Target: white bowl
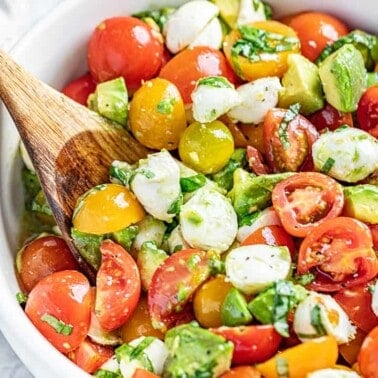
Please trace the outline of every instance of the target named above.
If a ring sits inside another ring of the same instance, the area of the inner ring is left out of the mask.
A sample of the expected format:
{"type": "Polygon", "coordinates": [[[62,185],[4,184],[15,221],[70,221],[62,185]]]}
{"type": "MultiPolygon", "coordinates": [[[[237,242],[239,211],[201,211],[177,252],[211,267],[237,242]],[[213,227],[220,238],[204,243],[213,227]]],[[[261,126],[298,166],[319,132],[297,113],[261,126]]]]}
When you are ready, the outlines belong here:
{"type": "MultiPolygon", "coordinates": [[[[0,272],[0,328],[17,354],[35,377],[83,377],[88,376],[51,346],[29,321],[18,304],[15,297],[19,289],[14,272],[14,263],[20,220],[23,204],[20,175],[21,161],[17,157],[18,141],[18,134],[4,107],[0,106],[0,251],[1,255],[0,272]]],[[[84,72],[86,68],[86,43],[91,32],[100,21],[108,17],[123,14],[128,14],[155,6],[175,5],[184,1],[132,0],[69,0],[62,3],[42,22],[35,27],[11,52],[15,59],[42,80],[57,88],[61,88],[66,82],[84,72]]],[[[355,1],[335,0],[271,0],[276,16],[304,10],[323,10],[340,17],[352,27],[360,27],[378,35],[378,4],[376,0],[360,0],[357,6],[355,1]]]]}

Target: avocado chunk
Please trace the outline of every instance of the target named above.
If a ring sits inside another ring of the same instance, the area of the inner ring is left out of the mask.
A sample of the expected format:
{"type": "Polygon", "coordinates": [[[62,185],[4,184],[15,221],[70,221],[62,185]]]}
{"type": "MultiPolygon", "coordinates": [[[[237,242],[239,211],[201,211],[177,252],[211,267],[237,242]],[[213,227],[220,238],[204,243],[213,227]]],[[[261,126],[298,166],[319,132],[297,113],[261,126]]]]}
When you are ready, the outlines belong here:
{"type": "Polygon", "coordinates": [[[283,90],[280,94],[279,101],[279,107],[288,108],[292,104],[299,103],[301,107],[301,113],[307,115],[323,108],[324,104],[321,82],[320,80],[318,67],[313,63],[303,56],[299,54],[290,54],[288,57],[288,69],[282,79],[283,90]]]}
{"type": "Polygon", "coordinates": [[[218,7],[220,11],[219,15],[229,28],[233,29],[236,25],[237,19],[239,14],[240,4],[241,0],[212,0],[213,3],[218,6],[218,7]]]}
{"type": "Polygon", "coordinates": [[[330,55],[320,64],[319,73],[326,99],[330,104],[338,110],[344,112],[352,112],[356,110],[360,98],[366,87],[366,75],[367,73],[361,53],[351,44],[346,44],[330,55]]]}
{"type": "Polygon", "coordinates": [[[128,94],[124,78],[120,77],[115,79],[97,84],[96,91],[89,96],[88,101],[88,107],[108,119],[124,126],[126,123],[128,111],[128,94]]]}
{"type": "Polygon", "coordinates": [[[233,344],[220,335],[217,335],[208,330],[202,328],[195,322],[182,325],[172,328],[166,334],[165,339],[165,343],[169,351],[169,354],[164,366],[163,374],[163,378],[176,378],[217,377],[230,368],[233,351],[233,344]]]}
{"type": "Polygon", "coordinates": [[[347,187],[344,188],[344,201],[343,215],[353,217],[367,223],[374,224],[378,224],[378,187],[374,185],[368,184],[359,185],[347,187]]]}
{"type": "Polygon", "coordinates": [[[252,316],[248,309],[246,300],[243,294],[239,290],[235,288],[231,288],[224,300],[221,307],[221,314],[222,324],[226,326],[231,326],[246,325],[252,321],[252,316]]]}

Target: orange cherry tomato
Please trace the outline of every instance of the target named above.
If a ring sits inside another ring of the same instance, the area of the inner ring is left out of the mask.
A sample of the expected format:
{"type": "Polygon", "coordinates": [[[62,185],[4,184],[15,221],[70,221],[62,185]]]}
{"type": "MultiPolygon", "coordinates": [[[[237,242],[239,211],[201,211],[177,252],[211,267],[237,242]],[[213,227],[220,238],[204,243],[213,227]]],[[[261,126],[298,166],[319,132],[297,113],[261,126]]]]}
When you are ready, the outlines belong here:
{"type": "Polygon", "coordinates": [[[52,273],[38,282],[31,291],[26,302],[25,312],[35,326],[48,341],[57,349],[63,353],[67,353],[77,348],[86,337],[89,329],[91,313],[91,305],[92,299],[89,280],[81,273],[74,270],[65,270],[52,273]]]}
{"type": "Polygon", "coordinates": [[[222,325],[221,314],[221,306],[227,294],[232,287],[230,283],[225,281],[225,275],[219,275],[210,279],[198,288],[194,294],[193,303],[195,318],[202,326],[207,328],[212,327],[219,327],[222,325]]]}
{"type": "Polygon", "coordinates": [[[69,270],[79,270],[79,266],[64,239],[58,236],[50,235],[34,239],[23,247],[17,254],[16,263],[17,271],[24,287],[29,293],[35,285],[43,278],[56,271],[69,270]]]}
{"type": "Polygon", "coordinates": [[[260,244],[265,244],[273,246],[287,246],[292,256],[295,251],[295,246],[293,238],[290,234],[287,233],[283,227],[276,225],[271,225],[269,226],[265,226],[258,229],[251,233],[241,244],[241,246],[247,245],[260,244]]]}
{"type": "Polygon", "coordinates": [[[315,276],[315,280],[308,285],[309,289],[327,292],[338,291],[343,288],[347,288],[363,284],[376,277],[378,270],[378,260],[373,248],[372,237],[369,228],[363,223],[353,218],[343,217],[337,217],[325,220],[310,232],[305,238],[301,244],[299,251],[297,267],[297,271],[300,275],[312,272],[315,276]]]}
{"type": "Polygon", "coordinates": [[[140,221],[144,218],[145,214],[143,207],[138,201],[132,192],[125,187],[118,184],[109,183],[96,186],[91,189],[78,199],[76,207],[73,216],[73,226],[81,232],[95,234],[99,235],[118,231],[140,221]]]}
{"type": "Polygon", "coordinates": [[[235,76],[225,57],[222,52],[209,47],[197,46],[197,47],[185,49],[173,57],[161,70],[159,75],[160,77],[168,80],[176,85],[180,92],[185,104],[192,103],[191,94],[198,79],[208,76],[223,76],[233,83],[235,82],[235,76]]]}
{"type": "Polygon", "coordinates": [[[358,357],[358,363],[359,369],[361,373],[364,378],[378,378],[378,360],[377,356],[378,346],[378,327],[373,328],[369,333],[362,344],[358,357]]]}
{"type": "Polygon", "coordinates": [[[265,124],[262,123],[255,125],[244,124],[241,124],[238,126],[240,130],[246,139],[247,141],[247,145],[249,145],[257,149],[260,153],[264,154],[265,150],[263,138],[263,131],[264,125],[265,124]]]}
{"type": "Polygon", "coordinates": [[[123,17],[115,17],[104,20],[96,27],[91,36],[88,46],[88,63],[90,71],[95,80],[99,82],[107,81],[122,76],[124,77],[128,89],[132,92],[141,85],[142,80],[147,80],[153,78],[158,72],[162,64],[163,50],[163,45],[154,35],[151,28],[144,22],[134,17],[125,16],[123,17]]]}
{"type": "Polygon", "coordinates": [[[159,378],[159,376],[151,372],[141,368],[137,368],[132,376],[132,378],[159,378]]]}
{"type": "Polygon", "coordinates": [[[137,305],[141,291],[141,282],[138,268],[136,262],[132,257],[124,248],[110,240],[104,240],[100,247],[102,258],[101,264],[96,276],[96,289],[95,310],[96,316],[102,327],[107,330],[114,330],[124,324],[131,316],[137,305]]]}
{"type": "Polygon", "coordinates": [[[304,12],[292,17],[289,21],[288,25],[296,31],[300,40],[302,54],[311,61],[315,61],[324,48],[329,44],[335,41],[344,35],[348,33],[348,27],[340,20],[328,14],[320,12],[304,12]]]}
{"type": "Polygon", "coordinates": [[[179,140],[187,125],[184,104],[179,91],[175,85],[167,80],[160,78],[156,78],[145,82],[135,93],[130,103],[129,122],[132,133],[139,142],[149,148],[158,150],[163,149],[171,150],[177,148],[179,140]]]}
{"type": "Polygon", "coordinates": [[[81,342],[79,346],[68,354],[68,358],[72,361],[82,369],[91,374],[95,372],[109,359],[114,355],[114,349],[108,346],[104,346],[93,342],[88,338],[87,338],[81,342]]]}
{"type": "Polygon", "coordinates": [[[227,372],[221,375],[220,378],[261,378],[261,374],[258,370],[251,366],[239,366],[231,369],[227,372]]]}
{"type": "Polygon", "coordinates": [[[91,74],[87,73],[82,76],[73,80],[66,85],[62,90],[64,94],[82,105],[87,106],[87,102],[88,96],[96,90],[96,83],[91,74]]]}
{"type": "Polygon", "coordinates": [[[137,306],[135,310],[131,316],[128,320],[121,328],[121,337],[124,343],[127,343],[141,336],[154,336],[161,339],[164,339],[164,334],[158,330],[153,328],[149,314],[148,309],[147,297],[142,296],[139,301],[137,306]]]}
{"type": "Polygon", "coordinates": [[[228,61],[238,76],[244,80],[252,81],[258,78],[269,76],[277,76],[281,77],[287,69],[287,56],[292,53],[300,52],[300,43],[294,30],[286,25],[277,21],[267,20],[269,21],[260,21],[241,26],[237,29],[232,30],[225,38],[223,48],[228,61]]]}
{"type": "Polygon", "coordinates": [[[322,223],[328,219],[337,217],[342,212],[344,201],[343,188],[336,180],[324,174],[316,172],[300,172],[278,183],[272,191],[272,203],[286,231],[291,235],[299,237],[304,237],[322,223]]]}

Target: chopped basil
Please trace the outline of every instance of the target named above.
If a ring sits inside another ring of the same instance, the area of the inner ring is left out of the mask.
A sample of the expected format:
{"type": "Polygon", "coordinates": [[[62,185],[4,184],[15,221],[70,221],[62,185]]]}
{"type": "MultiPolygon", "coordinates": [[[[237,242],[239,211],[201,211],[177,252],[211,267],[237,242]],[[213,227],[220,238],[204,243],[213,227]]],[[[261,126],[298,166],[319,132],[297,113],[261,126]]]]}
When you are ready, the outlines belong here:
{"type": "Polygon", "coordinates": [[[156,109],[158,113],[163,114],[170,114],[173,112],[175,103],[177,101],[173,98],[164,98],[158,103],[156,109]]]}
{"type": "Polygon", "coordinates": [[[73,327],[72,325],[66,324],[62,321],[56,318],[55,316],[45,313],[46,314],[42,315],[41,320],[45,322],[51,326],[57,333],[68,336],[72,333],[73,327]]]}
{"type": "Polygon", "coordinates": [[[311,310],[310,316],[311,320],[311,324],[315,330],[318,337],[323,336],[327,334],[326,330],[322,321],[321,314],[321,308],[317,303],[311,310]]]}
{"type": "Polygon", "coordinates": [[[103,369],[100,368],[100,369],[95,372],[94,377],[101,378],[121,378],[123,377],[121,373],[122,372],[115,372],[103,369]]]}
{"type": "Polygon", "coordinates": [[[280,378],[290,378],[289,369],[288,361],[284,358],[280,356],[277,356],[276,359],[276,368],[277,376],[280,378]]]}
{"type": "Polygon", "coordinates": [[[200,263],[201,259],[201,257],[197,254],[193,254],[188,260],[187,264],[189,269],[190,270],[194,270],[199,263],[200,263]]]}
{"type": "Polygon", "coordinates": [[[16,298],[19,304],[22,305],[26,303],[28,296],[22,292],[17,292],[16,294],[16,298]]]}
{"type": "Polygon", "coordinates": [[[178,197],[171,205],[168,209],[167,212],[169,214],[178,214],[183,203],[183,197],[181,193],[180,194],[178,197]]]}
{"type": "Polygon", "coordinates": [[[315,280],[315,275],[312,273],[306,273],[306,274],[295,276],[295,282],[303,286],[305,286],[311,283],[315,280]]]}
{"type": "Polygon", "coordinates": [[[147,169],[142,168],[138,168],[136,172],[137,173],[145,176],[147,179],[151,179],[155,177],[155,173],[147,169]]]}
{"type": "Polygon", "coordinates": [[[194,191],[198,189],[206,184],[206,177],[202,174],[198,174],[193,176],[180,178],[180,183],[181,189],[183,193],[189,193],[194,191]]]}
{"type": "Polygon", "coordinates": [[[148,21],[145,19],[152,19],[158,26],[161,32],[163,28],[167,21],[169,17],[175,10],[175,8],[171,7],[164,7],[156,10],[149,10],[140,12],[133,15],[133,16],[141,19],[145,21],[148,21]]]}
{"type": "Polygon", "coordinates": [[[113,162],[110,167],[109,172],[110,180],[111,182],[115,182],[123,185],[128,188],[134,175],[134,167],[126,162],[117,161],[113,161],[113,162]]]}
{"type": "Polygon", "coordinates": [[[324,164],[321,169],[322,172],[327,173],[330,171],[335,163],[335,159],[334,159],[330,157],[329,157],[324,164]]]}
{"type": "Polygon", "coordinates": [[[278,128],[278,135],[283,147],[285,150],[289,148],[290,147],[290,143],[288,135],[288,127],[291,121],[297,117],[299,113],[300,108],[300,104],[299,103],[295,103],[288,108],[278,128]]]}
{"type": "Polygon", "coordinates": [[[203,85],[218,88],[233,88],[233,86],[225,77],[219,76],[209,76],[198,80],[197,86],[203,85]]]}

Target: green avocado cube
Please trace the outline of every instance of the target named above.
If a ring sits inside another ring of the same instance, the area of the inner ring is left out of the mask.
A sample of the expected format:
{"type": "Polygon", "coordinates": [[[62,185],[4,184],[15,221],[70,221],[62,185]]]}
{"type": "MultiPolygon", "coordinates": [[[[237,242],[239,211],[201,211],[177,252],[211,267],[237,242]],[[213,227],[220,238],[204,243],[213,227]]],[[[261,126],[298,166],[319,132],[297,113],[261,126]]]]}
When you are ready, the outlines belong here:
{"type": "Polygon", "coordinates": [[[226,326],[233,326],[244,325],[249,324],[252,320],[252,316],[248,308],[246,299],[243,295],[239,290],[235,288],[231,288],[225,298],[222,304],[221,309],[221,314],[222,324],[226,326]]]}

